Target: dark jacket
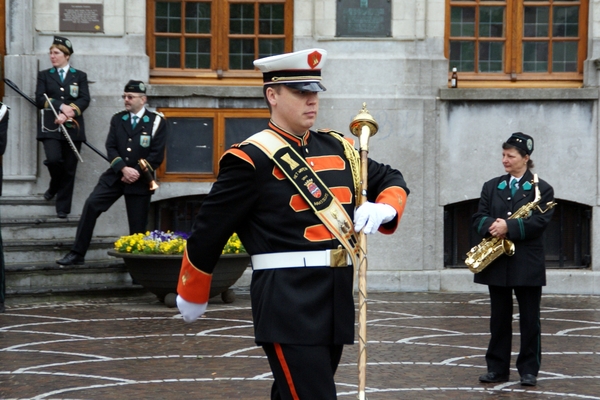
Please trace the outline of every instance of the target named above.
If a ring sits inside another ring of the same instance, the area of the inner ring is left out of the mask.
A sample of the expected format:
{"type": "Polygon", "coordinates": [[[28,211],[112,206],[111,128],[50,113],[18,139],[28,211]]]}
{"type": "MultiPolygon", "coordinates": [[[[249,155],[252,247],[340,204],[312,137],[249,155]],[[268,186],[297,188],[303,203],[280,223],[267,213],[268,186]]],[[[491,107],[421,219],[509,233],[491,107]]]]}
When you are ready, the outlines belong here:
{"type": "Polygon", "coordinates": [[[164,159],[164,152],[167,136],[167,125],[163,115],[146,109],[144,114],[133,130],[131,124],[130,113],[124,110],[113,115],[106,143],[107,155],[111,163],[110,168],[102,174],[99,181],[111,186],[117,184],[123,185],[124,194],[135,194],[144,195],[153,193],[149,188],[149,183],[143,176],[131,185],[121,182],[122,175],[121,170],[124,166],[135,168],[141,173],[141,168],[137,162],[142,158],[149,162],[153,169],[157,169],[164,159]],[[156,118],[158,120],[156,130],[154,127],[156,118]]]}
{"type": "Polygon", "coordinates": [[[0,102],[0,197],[2,194],[2,180],[3,170],[2,161],[2,157],[5,152],[7,144],[7,132],[8,128],[9,112],[8,108],[4,104],[0,102]]]}
{"type": "MultiPolygon", "coordinates": [[[[198,269],[208,274],[212,272],[225,243],[233,231],[237,232],[249,255],[269,253],[335,249],[339,244],[299,194],[297,190],[268,156],[255,145],[243,143],[236,148],[228,150],[221,159],[218,179],[204,201],[187,244],[188,259],[198,269]]],[[[306,345],[350,344],[354,342],[354,329],[353,266],[337,268],[302,268],[255,270],[252,275],[251,294],[256,343],[280,343],[306,345]]],[[[300,138],[284,133],[273,124],[268,127],[276,132],[311,165],[325,185],[329,187],[342,204],[351,219],[354,214],[355,200],[352,174],[341,143],[330,134],[310,131],[300,138]]],[[[369,161],[368,182],[368,199],[373,202],[383,193],[396,194],[409,191],[401,173],[384,164],[369,161]]],[[[397,227],[399,217],[382,227],[391,234],[397,227]]]]}
{"type": "MultiPolygon", "coordinates": [[[[490,237],[489,228],[496,218],[506,219],[508,228],[507,238],[515,243],[515,252],[513,256],[501,255],[481,272],[475,274],[474,279],[476,283],[506,287],[525,286],[542,286],[546,285],[545,262],[545,256],[543,242],[543,233],[551,220],[554,210],[552,209],[543,214],[537,209],[527,218],[508,219],[513,213],[526,204],[533,201],[535,197],[534,185],[525,185],[525,182],[532,182],[534,176],[528,169],[520,181],[519,187],[513,199],[509,187],[510,175],[504,175],[493,179],[485,183],[482,190],[478,210],[473,216],[473,227],[480,237],[490,237]]],[[[540,207],[545,211],[547,202],[554,200],[553,188],[546,182],[540,179],[539,184],[541,195],[540,207]]]]}
{"type": "Polygon", "coordinates": [[[43,94],[47,95],[57,113],[60,113],[60,106],[64,104],[70,105],[74,108],[75,114],[74,122],[68,122],[64,124],[70,136],[73,141],[86,141],[84,119],[82,114],[87,108],[90,102],[90,97],[88,85],[87,76],[85,72],[70,67],[62,83],[56,68],[41,71],[38,73],[36,91],[36,103],[42,114],[40,119],[41,125],[38,129],[37,140],[49,139],[66,140],[59,126],[54,123],[55,116],[43,94]]]}

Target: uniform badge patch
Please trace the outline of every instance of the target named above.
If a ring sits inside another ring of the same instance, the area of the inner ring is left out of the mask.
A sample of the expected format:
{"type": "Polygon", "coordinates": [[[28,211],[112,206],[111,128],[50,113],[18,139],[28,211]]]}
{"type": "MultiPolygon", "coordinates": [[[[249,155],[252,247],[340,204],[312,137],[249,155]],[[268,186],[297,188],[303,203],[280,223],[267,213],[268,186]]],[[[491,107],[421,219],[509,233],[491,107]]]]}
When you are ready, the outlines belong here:
{"type": "Polygon", "coordinates": [[[70,85],[70,96],[75,98],[78,97],[79,89],[80,88],[76,85],[70,85]]]}
{"type": "Polygon", "coordinates": [[[312,195],[317,199],[321,197],[322,195],[321,189],[314,183],[312,179],[308,179],[304,184],[312,195]]]}
{"type": "Polygon", "coordinates": [[[146,135],[144,135],[140,137],[140,146],[146,148],[150,146],[150,142],[151,140],[150,136],[146,135]]]}

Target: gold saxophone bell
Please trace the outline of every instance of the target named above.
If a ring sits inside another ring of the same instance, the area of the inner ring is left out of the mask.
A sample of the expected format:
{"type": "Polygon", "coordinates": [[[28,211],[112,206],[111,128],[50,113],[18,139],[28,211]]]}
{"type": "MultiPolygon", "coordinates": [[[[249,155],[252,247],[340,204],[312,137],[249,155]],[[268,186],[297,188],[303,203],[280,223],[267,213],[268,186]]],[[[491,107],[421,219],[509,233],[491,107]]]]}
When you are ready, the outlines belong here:
{"type": "Polygon", "coordinates": [[[150,164],[144,159],[139,159],[138,163],[146,179],[149,183],[149,189],[151,190],[155,190],[159,188],[159,186],[155,180],[154,181],[153,173],[152,175],[153,170],[150,164]]]}

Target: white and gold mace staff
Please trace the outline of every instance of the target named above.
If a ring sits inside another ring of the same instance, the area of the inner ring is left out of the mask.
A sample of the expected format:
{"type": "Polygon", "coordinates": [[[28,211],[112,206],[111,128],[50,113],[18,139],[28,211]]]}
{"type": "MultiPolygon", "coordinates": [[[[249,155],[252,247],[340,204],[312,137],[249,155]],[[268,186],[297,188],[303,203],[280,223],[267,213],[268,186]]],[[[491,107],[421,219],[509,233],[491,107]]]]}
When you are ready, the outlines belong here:
{"type": "MultiPolygon", "coordinates": [[[[59,124],[59,126],[70,147],[77,157],[79,161],[83,163],[83,160],[75,145],[72,140],[68,132],[63,124],[59,124]]],[[[53,112],[56,118],[58,119],[58,114],[52,103],[48,97],[46,93],[44,93],[46,100],[53,112]]],[[[43,125],[43,120],[42,123],[43,125]]]]}
{"type": "MultiPolygon", "coordinates": [[[[359,344],[358,367],[359,378],[358,395],[358,400],[365,400],[367,353],[366,349],[367,339],[367,283],[366,279],[367,271],[367,239],[363,229],[359,234],[358,243],[359,250],[358,255],[358,261],[359,265],[358,272],[359,280],[358,284],[359,296],[359,319],[358,328],[359,344]]],[[[361,189],[357,206],[364,204],[367,200],[368,174],[368,144],[369,138],[378,132],[378,124],[370,114],[366,108],[366,103],[363,103],[362,110],[355,116],[350,125],[350,129],[353,135],[359,137],[359,150],[361,162],[361,189]]]]}

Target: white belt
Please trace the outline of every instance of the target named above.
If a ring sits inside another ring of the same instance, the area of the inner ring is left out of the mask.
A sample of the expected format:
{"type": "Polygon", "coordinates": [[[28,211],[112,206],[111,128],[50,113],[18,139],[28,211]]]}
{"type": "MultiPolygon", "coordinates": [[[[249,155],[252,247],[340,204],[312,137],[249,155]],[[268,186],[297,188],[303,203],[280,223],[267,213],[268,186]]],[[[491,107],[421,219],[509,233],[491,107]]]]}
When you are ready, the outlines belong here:
{"type": "Polygon", "coordinates": [[[335,249],[333,250],[310,251],[298,252],[285,252],[260,254],[251,256],[252,266],[254,270],[276,269],[283,268],[323,267],[344,267],[352,264],[345,249],[335,249]]]}

